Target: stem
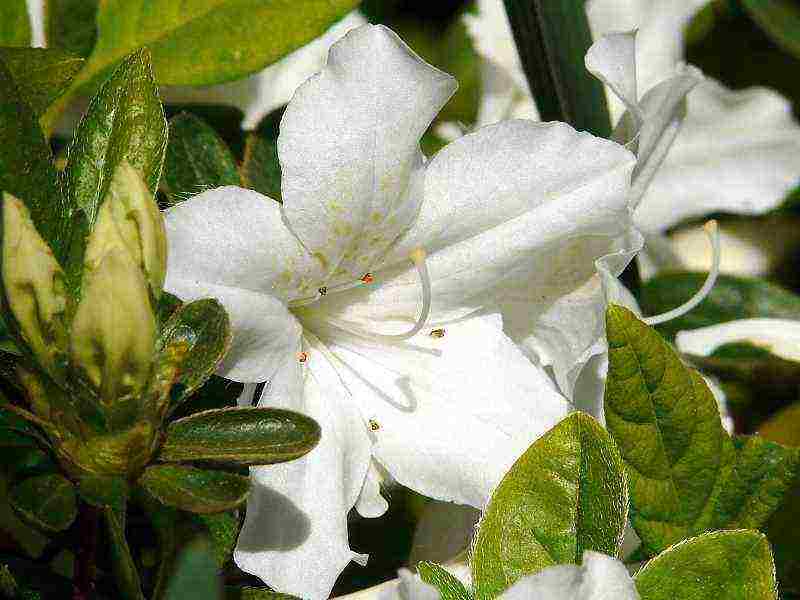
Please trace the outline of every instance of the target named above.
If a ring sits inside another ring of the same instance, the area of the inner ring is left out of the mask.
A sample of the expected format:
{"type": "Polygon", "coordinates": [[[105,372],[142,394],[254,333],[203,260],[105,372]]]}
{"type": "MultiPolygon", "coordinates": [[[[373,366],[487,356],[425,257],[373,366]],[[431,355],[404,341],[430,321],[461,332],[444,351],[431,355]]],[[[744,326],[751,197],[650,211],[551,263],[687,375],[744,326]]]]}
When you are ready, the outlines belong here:
{"type": "Polygon", "coordinates": [[[93,597],[95,585],[97,545],[99,530],[99,509],[85,503],[81,503],[78,524],[80,543],[76,558],[73,582],[73,600],[89,600],[93,597]]]}

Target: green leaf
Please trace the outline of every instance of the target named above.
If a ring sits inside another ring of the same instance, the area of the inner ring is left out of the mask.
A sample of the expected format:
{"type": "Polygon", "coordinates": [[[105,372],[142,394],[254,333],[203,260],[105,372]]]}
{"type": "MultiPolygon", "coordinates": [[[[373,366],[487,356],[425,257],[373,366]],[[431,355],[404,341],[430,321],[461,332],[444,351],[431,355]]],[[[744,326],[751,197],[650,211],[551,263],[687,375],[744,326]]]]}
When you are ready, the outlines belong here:
{"type": "Polygon", "coordinates": [[[108,533],[112,567],[122,600],[144,600],[141,588],[140,578],[125,536],[124,515],[107,506],[103,511],[104,519],[108,533]]]}
{"type": "Polygon", "coordinates": [[[20,518],[24,521],[47,532],[58,532],[67,529],[73,522],[77,514],[77,506],[75,490],[71,482],[59,474],[45,474],[26,479],[14,486],[11,490],[9,499],[12,507],[20,518]]]}
{"type": "Polygon", "coordinates": [[[239,529],[239,521],[235,514],[231,512],[223,512],[215,514],[205,514],[195,515],[195,518],[205,527],[208,532],[212,546],[214,557],[217,567],[222,568],[228,563],[231,558],[238,537],[239,529]]]}
{"type": "Polygon", "coordinates": [[[714,499],[713,519],[708,529],[755,529],[763,527],[791,490],[800,474],[800,449],[786,448],[776,443],[767,441],[757,436],[734,438],[734,461],[714,499]]]}
{"type": "Polygon", "coordinates": [[[70,148],[65,172],[67,191],[71,204],[80,207],[84,212],[89,225],[93,225],[100,205],[105,197],[115,171],[125,161],[141,173],[149,190],[155,194],[160,179],[167,142],[167,126],[147,51],[140,51],[128,57],[98,91],[79,125],[70,148]]]}
{"type": "Polygon", "coordinates": [[[611,125],[603,85],[587,71],[583,60],[592,42],[591,33],[582,0],[564,3],[555,3],[544,0],[504,0],[520,58],[542,121],[564,121],[579,130],[588,131],[600,137],[609,138],[611,133],[611,125]]]}
{"type": "Polygon", "coordinates": [[[794,0],[741,0],[741,3],[759,26],[778,44],[785,50],[800,59],[800,7],[794,0]]]}
{"type": "Polygon", "coordinates": [[[435,563],[424,561],[417,564],[418,572],[422,580],[426,583],[435,587],[439,592],[441,600],[472,600],[472,596],[463,583],[441,566],[435,563]]]}
{"type": "Polygon", "coordinates": [[[215,371],[230,346],[231,340],[230,324],[227,314],[221,304],[216,299],[202,299],[183,305],[176,310],[164,326],[158,343],[161,356],[169,355],[173,349],[180,349],[180,373],[173,389],[170,410],[174,410],[195,390],[199,388],[215,371]]]}
{"type": "Polygon", "coordinates": [[[181,514],[173,508],[165,506],[144,491],[140,486],[133,490],[133,498],[137,505],[143,509],[149,519],[158,541],[158,565],[153,585],[153,591],[151,595],[152,599],[163,599],[168,583],[168,578],[173,572],[178,553],[178,525],[181,514]]]}
{"type": "Polygon", "coordinates": [[[21,98],[37,115],[41,115],[55,100],[65,92],[74,77],[81,68],[84,61],[79,57],[60,50],[36,48],[0,48],[0,61],[4,62],[16,84],[21,98]]]}
{"type": "Polygon", "coordinates": [[[299,598],[271,590],[267,588],[241,587],[228,586],[225,590],[225,600],[300,600],[299,598]]]}
{"type": "Polygon", "coordinates": [[[256,130],[248,134],[246,138],[243,162],[241,166],[241,176],[244,186],[254,190],[274,200],[282,201],[281,188],[281,168],[278,156],[277,145],[279,126],[283,113],[283,108],[271,113],[263,119],[256,130]]]}
{"type": "Polygon", "coordinates": [[[27,8],[26,0],[3,0],[0,4],[0,46],[9,46],[26,47],[31,44],[31,30],[27,8]]]}
{"type": "Polygon", "coordinates": [[[18,415],[6,409],[0,408],[0,448],[9,447],[28,447],[33,448],[37,447],[35,440],[40,437],[39,432],[27,421],[18,415]]]}
{"type": "Polygon", "coordinates": [[[189,113],[183,113],[170,120],[170,138],[166,153],[163,181],[170,205],[174,205],[205,190],[228,185],[240,186],[241,182],[234,158],[229,150],[213,129],[199,118],[189,113]]]}
{"type": "Polygon", "coordinates": [[[311,418],[296,412],[272,408],[238,407],[205,411],[181,419],[170,424],[159,456],[160,460],[171,462],[206,460],[226,462],[243,465],[262,465],[289,461],[299,458],[313,449],[319,441],[321,433],[319,425],[311,418]]]}
{"type": "MultiPolygon", "coordinates": [[[[671,341],[678,331],[698,328],[730,320],[750,318],[775,318],[800,319],[800,297],[776,285],[757,279],[720,275],[713,289],[701,304],[684,316],[660,325],[655,328],[671,341]]],[[[677,272],[657,276],[647,281],[641,289],[640,303],[644,314],[658,314],[679,305],[691,297],[702,286],[706,273],[677,272]]]]}
{"type": "Polygon", "coordinates": [[[47,31],[48,47],[62,49],[82,57],[89,56],[94,46],[97,34],[95,22],[98,0],[47,0],[47,31]]]}
{"type": "Polygon", "coordinates": [[[636,586],[642,600],[672,600],[676,598],[683,600],[772,600],[777,598],[777,592],[772,555],[766,537],[757,532],[743,530],[708,533],[677,544],[646,564],[635,576],[636,586]]]}
{"type": "Polygon", "coordinates": [[[39,233],[54,252],[60,263],[66,256],[68,241],[66,234],[69,216],[61,190],[57,173],[53,165],[50,147],[41,130],[35,113],[29,105],[4,61],[0,61],[0,190],[6,191],[24,202],[39,233]]]}
{"type": "Polygon", "coordinates": [[[20,519],[10,505],[9,492],[10,484],[13,479],[10,473],[5,471],[11,471],[11,461],[16,462],[18,457],[12,454],[13,450],[7,448],[3,450],[6,463],[0,473],[0,530],[7,534],[8,539],[21,549],[22,554],[35,558],[40,556],[50,540],[38,528],[32,527],[20,519]]]}
{"type": "Polygon", "coordinates": [[[124,513],[126,506],[129,492],[128,483],[125,479],[119,477],[90,475],[82,478],[78,483],[78,492],[82,500],[91,505],[98,508],[110,507],[118,514],[124,513]]]}
{"type": "Polygon", "coordinates": [[[358,4],[357,0],[195,0],[189,11],[182,0],[161,0],[156,11],[149,0],[117,0],[100,3],[97,15],[98,39],[87,66],[87,79],[139,48],[147,46],[153,54],[153,63],[161,83],[173,85],[209,85],[238,79],[260,70],[317,37],[358,4]]]}
{"type": "Polygon", "coordinates": [[[217,569],[208,542],[197,542],[193,543],[183,552],[174,575],[168,586],[165,598],[169,600],[220,600],[222,596],[221,584],[217,574],[217,569]]]}
{"type": "Polygon", "coordinates": [[[474,546],[471,566],[475,597],[481,600],[495,597],[521,577],[550,566],[565,563],[579,563],[585,550],[594,550],[615,556],[619,551],[626,522],[628,498],[622,460],[610,436],[594,419],[584,413],[577,412],[567,417],[533,444],[516,462],[495,491],[484,513],[474,546]]]}
{"type": "Polygon", "coordinates": [[[169,465],[152,465],[146,469],[140,480],[140,484],[155,498],[166,505],[190,512],[205,514],[226,511],[234,508],[245,502],[249,489],[249,481],[246,477],[222,471],[201,469],[189,466],[169,465]]]}
{"type": "Polygon", "coordinates": [[[605,413],[607,426],[618,446],[624,460],[629,482],[631,506],[631,520],[648,554],[654,554],[700,530],[714,490],[723,473],[721,456],[725,437],[716,401],[699,374],[683,365],[677,355],[656,331],[644,324],[627,309],[612,305],[607,309],[606,328],[609,350],[609,368],[605,391],[605,413]]]}
{"type": "Polygon", "coordinates": [[[761,424],[758,431],[759,435],[765,439],[787,446],[794,447],[800,447],[800,403],[795,403],[776,414],[766,422],[761,424]]]}

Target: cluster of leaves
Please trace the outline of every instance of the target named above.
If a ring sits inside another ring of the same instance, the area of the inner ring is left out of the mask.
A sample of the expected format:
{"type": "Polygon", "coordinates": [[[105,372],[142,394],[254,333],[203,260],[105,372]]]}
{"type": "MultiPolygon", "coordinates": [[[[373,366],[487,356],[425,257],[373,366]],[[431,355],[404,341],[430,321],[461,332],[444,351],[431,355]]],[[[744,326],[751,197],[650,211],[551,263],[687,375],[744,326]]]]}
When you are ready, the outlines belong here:
{"type": "Polygon", "coordinates": [[[439,565],[420,563],[421,579],[438,588],[443,598],[463,600],[494,598],[524,576],[558,564],[578,564],[587,549],[620,558],[628,519],[643,542],[635,559],[647,561],[633,579],[642,600],[669,598],[732,598],[765,599],[778,598],[772,551],[762,530],[800,475],[800,451],[755,437],[730,436],[723,430],[715,399],[697,372],[686,366],[660,335],[622,307],[611,306],[606,314],[611,362],[605,394],[607,431],[588,415],[574,412],[532,445],[510,470],[495,491],[480,524],[471,555],[471,591],[439,565]]]}
{"type": "MultiPolygon", "coordinates": [[[[3,191],[3,318],[10,337],[4,340],[0,444],[17,451],[7,466],[8,503],[20,521],[54,538],[65,532],[80,543],[79,553],[97,554],[98,521],[103,521],[110,552],[105,556],[116,579],[119,597],[143,599],[139,568],[126,540],[126,523],[130,509],[148,516],[161,545],[160,569],[151,583],[155,597],[171,597],[166,577],[174,566],[177,512],[193,512],[217,542],[217,565],[228,558],[239,523],[229,512],[245,501],[250,483],[242,468],[291,460],[311,450],[320,439],[319,425],[305,416],[277,409],[221,408],[186,414],[186,403],[209,379],[231,343],[228,319],[218,301],[200,300],[185,304],[161,290],[164,272],[164,233],[155,198],[167,146],[167,128],[147,50],[139,50],[123,60],[99,88],[74,135],[63,172],[57,170],[40,123],[48,109],[72,86],[81,61],[58,51],[2,47],[0,53],[0,187],[3,191]]],[[[74,574],[76,587],[87,592],[95,578],[93,558],[78,555],[74,574]]],[[[6,571],[5,593],[21,598],[30,591],[6,571]]]]}

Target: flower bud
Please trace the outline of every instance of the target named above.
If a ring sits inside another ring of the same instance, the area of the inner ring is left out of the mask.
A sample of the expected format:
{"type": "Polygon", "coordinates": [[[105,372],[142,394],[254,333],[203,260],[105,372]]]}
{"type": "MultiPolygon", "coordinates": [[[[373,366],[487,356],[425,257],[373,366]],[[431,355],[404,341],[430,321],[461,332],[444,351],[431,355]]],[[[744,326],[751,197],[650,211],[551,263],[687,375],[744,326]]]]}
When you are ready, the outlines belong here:
{"type": "Polygon", "coordinates": [[[2,279],[6,297],[10,310],[17,323],[18,332],[45,370],[52,372],[62,356],[66,356],[67,340],[66,314],[67,300],[63,272],[50,248],[37,231],[26,206],[15,197],[5,194],[3,198],[2,279]]]}
{"type": "Polygon", "coordinates": [[[156,298],[160,296],[165,278],[167,243],[163,221],[152,193],[148,189],[140,174],[128,163],[124,161],[116,168],[106,195],[98,213],[98,218],[86,251],[85,261],[88,266],[97,266],[109,249],[110,245],[122,243],[134,261],[142,270],[156,298]]]}
{"type": "MultiPolygon", "coordinates": [[[[83,293],[72,323],[70,349],[72,364],[79,369],[106,405],[141,394],[149,379],[156,338],[156,321],[151,305],[146,282],[141,270],[124,248],[112,245],[95,268],[87,268],[84,274],[83,293]]],[[[91,235],[99,233],[100,226],[91,235]]]]}

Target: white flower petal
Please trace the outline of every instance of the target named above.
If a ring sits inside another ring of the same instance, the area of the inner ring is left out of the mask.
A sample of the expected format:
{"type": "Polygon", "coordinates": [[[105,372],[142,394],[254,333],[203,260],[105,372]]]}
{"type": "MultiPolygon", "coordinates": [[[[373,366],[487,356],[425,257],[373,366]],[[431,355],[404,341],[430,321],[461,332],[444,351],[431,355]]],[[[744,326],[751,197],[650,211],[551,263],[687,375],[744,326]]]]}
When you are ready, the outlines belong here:
{"type": "Polygon", "coordinates": [[[381,495],[381,483],[383,479],[380,473],[380,467],[373,458],[370,463],[361,492],[355,507],[358,512],[362,517],[369,518],[377,518],[384,514],[388,509],[388,503],[385,498],[381,495]]]}
{"type": "Polygon", "coordinates": [[[781,319],[757,318],[737,320],[701,328],[679,332],[676,337],[676,345],[681,352],[705,356],[709,355],[717,348],[725,344],[737,342],[745,342],[759,346],[784,359],[800,361],[800,321],[781,319]]]}
{"type": "Polygon", "coordinates": [[[172,278],[238,288],[264,293],[284,299],[314,295],[326,274],[322,264],[307,252],[283,223],[279,203],[254,191],[231,186],[209,190],[165,211],[164,215],[169,249],[168,278],[172,278]]]}
{"type": "Polygon", "coordinates": [[[446,326],[444,337],[417,336],[404,345],[386,345],[356,338],[347,338],[334,330],[320,331],[320,335],[340,363],[336,368],[364,416],[371,421],[375,456],[398,482],[430,497],[483,507],[491,490],[517,457],[540,435],[554,425],[570,411],[570,405],[556,390],[543,371],[532,364],[502,332],[500,318],[495,315],[470,319],[446,326]]]}
{"type": "Polygon", "coordinates": [[[45,23],[45,0],[26,0],[26,5],[30,20],[31,38],[31,46],[37,48],[42,48],[47,46],[46,40],[45,23]]]}
{"type": "Polygon", "coordinates": [[[233,340],[231,346],[218,370],[218,374],[232,380],[242,382],[261,382],[270,379],[288,355],[294,357],[293,349],[300,338],[301,326],[281,301],[269,295],[247,290],[170,277],[164,288],[185,301],[207,298],[215,298],[221,302],[229,316],[233,340]]]}
{"type": "Polygon", "coordinates": [[[299,88],[286,110],[281,124],[278,148],[282,169],[282,188],[284,217],[305,246],[333,267],[338,267],[353,276],[362,276],[396,237],[410,224],[417,212],[419,199],[408,194],[409,180],[423,163],[418,140],[457,86],[454,79],[422,61],[391,31],[384,27],[367,25],[351,32],[331,47],[326,68],[299,88]]]}
{"type": "Polygon", "coordinates": [[[322,428],[321,442],[311,453],[295,461],[251,469],[254,485],[248,504],[245,522],[234,555],[237,565],[247,572],[257,575],[277,591],[312,599],[327,598],[337,577],[350,560],[362,560],[366,558],[353,552],[348,545],[347,514],[355,504],[363,485],[370,458],[370,443],[365,426],[356,408],[352,406],[337,376],[324,356],[311,347],[307,347],[308,356],[303,393],[300,397],[262,397],[260,404],[296,410],[315,418],[322,428]]]}
{"type": "Polygon", "coordinates": [[[635,54],[636,50],[636,31],[611,33],[603,36],[590,47],[585,57],[586,68],[611,89],[634,114],[638,113],[637,103],[638,99],[635,54]]]}
{"type": "MultiPolygon", "coordinates": [[[[520,91],[518,84],[508,73],[505,69],[486,59],[481,65],[481,95],[475,129],[507,119],[527,119],[539,122],[540,117],[535,104],[530,94],[520,91]]],[[[452,142],[455,137],[448,139],[452,142]]]]}
{"type": "Polygon", "coordinates": [[[669,153],[653,179],[635,215],[636,223],[651,231],[663,231],[686,219],[721,211],[739,214],[759,214],[775,208],[800,181],[800,128],[793,117],[790,103],[777,93],[761,87],[732,92],[713,80],[705,80],[689,94],[687,117],[669,153]]]}
{"type": "Polygon", "coordinates": [[[592,551],[586,551],[583,556],[582,565],[559,565],[546,568],[533,575],[524,577],[498,597],[503,600],[640,600],[633,580],[622,562],[614,558],[592,551]]]}

